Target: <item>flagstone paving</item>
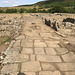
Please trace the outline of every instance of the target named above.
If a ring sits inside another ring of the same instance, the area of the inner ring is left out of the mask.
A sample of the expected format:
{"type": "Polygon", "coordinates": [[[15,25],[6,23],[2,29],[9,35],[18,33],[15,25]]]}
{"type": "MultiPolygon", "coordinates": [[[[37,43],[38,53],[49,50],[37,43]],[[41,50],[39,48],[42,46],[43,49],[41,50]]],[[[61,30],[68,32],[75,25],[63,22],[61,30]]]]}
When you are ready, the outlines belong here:
{"type": "Polygon", "coordinates": [[[20,35],[16,38],[14,39],[16,40],[12,40],[9,46],[5,52],[6,56],[6,58],[5,58],[3,63],[4,65],[1,71],[1,75],[18,75],[19,72],[24,73],[26,75],[75,75],[75,55],[74,53],[69,51],[64,45],[60,46],[61,37],[55,33],[57,32],[55,31],[49,27],[44,24],[41,18],[34,16],[26,15],[28,16],[24,15],[23,14],[23,19],[24,21],[22,29],[21,35],[20,35]]]}

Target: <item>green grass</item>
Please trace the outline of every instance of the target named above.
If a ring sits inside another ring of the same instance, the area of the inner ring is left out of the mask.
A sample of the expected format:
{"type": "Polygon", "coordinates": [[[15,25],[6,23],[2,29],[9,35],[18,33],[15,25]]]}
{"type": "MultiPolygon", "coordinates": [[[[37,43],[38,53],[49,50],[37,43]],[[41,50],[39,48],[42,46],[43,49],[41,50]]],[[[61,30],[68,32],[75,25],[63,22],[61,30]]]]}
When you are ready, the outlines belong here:
{"type": "Polygon", "coordinates": [[[75,5],[75,1],[73,2],[49,2],[45,4],[39,5],[39,6],[43,7],[43,8],[47,6],[48,7],[57,6],[55,5],[60,5],[66,7],[71,7],[75,5]]]}
{"type": "Polygon", "coordinates": [[[0,37],[0,45],[4,44],[6,42],[10,42],[11,41],[11,37],[0,37]]]}

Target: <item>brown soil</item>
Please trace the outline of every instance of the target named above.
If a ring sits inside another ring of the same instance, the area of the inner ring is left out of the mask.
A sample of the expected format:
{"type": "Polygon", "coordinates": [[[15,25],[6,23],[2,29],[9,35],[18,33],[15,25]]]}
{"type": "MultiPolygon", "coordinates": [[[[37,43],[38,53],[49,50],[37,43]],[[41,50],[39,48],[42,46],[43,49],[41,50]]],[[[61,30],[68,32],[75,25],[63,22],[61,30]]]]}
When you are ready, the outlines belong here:
{"type": "Polygon", "coordinates": [[[3,50],[4,51],[7,49],[8,45],[4,44],[2,45],[0,45],[0,54],[3,50]]]}
{"type": "Polygon", "coordinates": [[[8,44],[5,44],[7,39],[9,38],[7,37],[0,37],[0,53],[5,50],[6,50],[6,49],[8,46],[8,44]]]}

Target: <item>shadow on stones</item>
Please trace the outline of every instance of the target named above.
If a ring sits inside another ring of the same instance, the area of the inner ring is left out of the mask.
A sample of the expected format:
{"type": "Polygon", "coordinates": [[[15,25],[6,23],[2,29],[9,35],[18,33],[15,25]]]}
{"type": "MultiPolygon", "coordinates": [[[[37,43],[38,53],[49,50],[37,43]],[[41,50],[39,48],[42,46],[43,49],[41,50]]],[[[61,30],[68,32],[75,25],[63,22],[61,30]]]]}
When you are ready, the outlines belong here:
{"type": "Polygon", "coordinates": [[[27,75],[25,74],[20,72],[16,75],[27,75]]]}
{"type": "Polygon", "coordinates": [[[45,23],[48,27],[49,26],[51,25],[51,21],[49,20],[48,22],[45,18],[45,23]]]}
{"type": "Polygon", "coordinates": [[[67,18],[62,21],[64,22],[69,22],[74,23],[75,21],[75,19],[71,18],[67,18]]]}
{"type": "MultiPolygon", "coordinates": [[[[45,23],[46,25],[51,27],[51,21],[50,20],[46,20],[45,18],[45,23]]],[[[57,31],[56,22],[54,23],[52,23],[52,28],[56,31],[57,31]]]]}

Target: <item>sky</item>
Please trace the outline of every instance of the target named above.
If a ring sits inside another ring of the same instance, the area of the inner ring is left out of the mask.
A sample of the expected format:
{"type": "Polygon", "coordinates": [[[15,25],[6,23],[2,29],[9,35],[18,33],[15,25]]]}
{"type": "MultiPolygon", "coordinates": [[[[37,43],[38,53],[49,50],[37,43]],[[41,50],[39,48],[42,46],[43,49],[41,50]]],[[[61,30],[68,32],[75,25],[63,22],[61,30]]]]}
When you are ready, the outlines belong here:
{"type": "Polygon", "coordinates": [[[45,1],[43,0],[0,0],[0,7],[9,7],[21,5],[32,4],[36,3],[40,1],[45,1]]]}

